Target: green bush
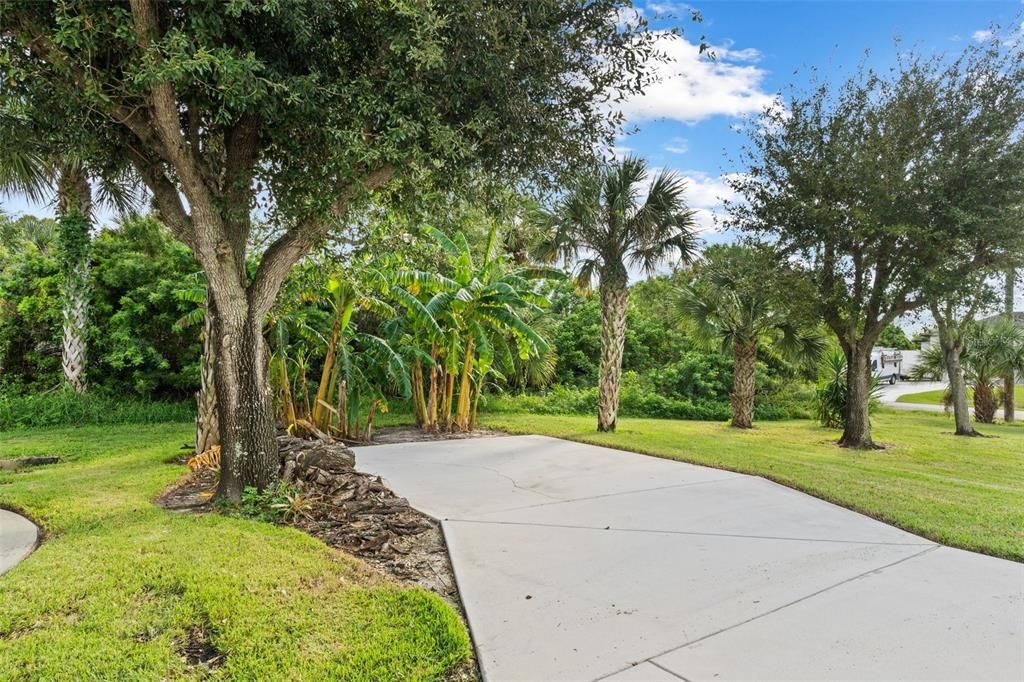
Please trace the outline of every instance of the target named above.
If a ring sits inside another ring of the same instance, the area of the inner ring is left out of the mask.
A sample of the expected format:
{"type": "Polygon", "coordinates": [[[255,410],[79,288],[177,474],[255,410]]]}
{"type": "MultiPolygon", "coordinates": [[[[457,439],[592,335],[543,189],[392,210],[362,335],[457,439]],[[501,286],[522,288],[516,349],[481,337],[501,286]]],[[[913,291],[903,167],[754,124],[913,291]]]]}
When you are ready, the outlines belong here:
{"type": "Polygon", "coordinates": [[[77,394],[70,391],[62,390],[43,394],[17,395],[0,394],[0,432],[20,428],[174,422],[194,420],[194,405],[190,402],[172,402],[150,401],[109,396],[96,393],[77,394]]]}
{"type": "MultiPolygon", "coordinates": [[[[824,426],[830,428],[841,429],[845,427],[847,388],[847,362],[843,351],[837,347],[832,347],[822,359],[819,368],[819,381],[815,391],[813,402],[814,417],[824,426]]],[[[879,403],[878,399],[881,389],[881,385],[877,377],[871,376],[869,388],[869,411],[873,412],[879,403]]]]}
{"type": "MultiPolygon", "coordinates": [[[[709,421],[727,421],[730,416],[729,398],[716,400],[667,397],[657,392],[634,372],[624,372],[620,394],[619,415],[625,417],[656,418],[709,421]]],[[[568,414],[595,414],[597,407],[597,388],[576,388],[556,385],[543,394],[502,395],[485,397],[480,410],[495,413],[568,414]]],[[[767,421],[810,417],[808,402],[810,397],[807,391],[800,391],[787,401],[766,401],[755,406],[755,419],[767,421]]]]}

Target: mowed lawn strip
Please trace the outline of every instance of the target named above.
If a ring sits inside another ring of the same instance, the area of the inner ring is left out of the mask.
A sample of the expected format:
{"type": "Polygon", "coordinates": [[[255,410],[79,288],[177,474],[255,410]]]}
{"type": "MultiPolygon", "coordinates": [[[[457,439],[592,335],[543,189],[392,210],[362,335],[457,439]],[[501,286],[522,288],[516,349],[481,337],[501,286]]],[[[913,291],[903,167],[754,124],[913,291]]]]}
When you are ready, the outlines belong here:
{"type": "Polygon", "coordinates": [[[762,476],[873,517],[941,543],[1024,562],[1024,425],[979,425],[986,438],[954,437],[950,419],[942,414],[886,410],[872,417],[875,440],[890,447],[873,451],[846,450],[834,445],[839,433],[807,420],[759,423],[750,431],[735,430],[722,423],[622,418],[615,433],[596,433],[594,416],[552,416],[532,414],[486,416],[482,425],[515,433],[537,433],[762,476]]]}
{"type": "MultiPolygon", "coordinates": [[[[943,404],[943,397],[945,392],[942,388],[937,390],[925,391],[900,395],[896,398],[896,402],[902,403],[923,404],[939,405],[943,404]]],[[[1014,395],[1015,401],[1015,405],[1018,410],[1024,410],[1024,385],[1017,385],[1014,395]]],[[[1002,401],[998,402],[997,416],[1001,416],[1002,412],[1002,401]]],[[[973,390],[968,388],[968,401],[973,400],[973,390]]]]}
{"type": "Polygon", "coordinates": [[[212,678],[276,680],[442,680],[469,657],[468,635],[454,611],[436,595],[388,581],[355,560],[296,530],[212,514],[200,516],[170,512],[152,505],[153,498],[186,470],[170,462],[193,432],[190,424],[170,424],[0,433],[2,457],[57,454],[65,461],[57,465],[0,474],[0,505],[25,513],[45,526],[46,540],[33,555],[0,579],[0,680],[70,679],[156,680],[209,678],[205,668],[187,665],[175,648],[189,637],[202,636],[227,656],[212,678]]]}

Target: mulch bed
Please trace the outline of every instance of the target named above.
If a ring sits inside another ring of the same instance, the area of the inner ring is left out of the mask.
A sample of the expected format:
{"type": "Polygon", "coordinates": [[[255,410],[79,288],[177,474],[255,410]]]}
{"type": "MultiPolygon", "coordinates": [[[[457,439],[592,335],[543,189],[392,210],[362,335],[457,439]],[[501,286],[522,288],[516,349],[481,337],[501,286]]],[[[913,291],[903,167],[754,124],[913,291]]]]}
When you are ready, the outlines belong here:
{"type": "MultiPolygon", "coordinates": [[[[403,583],[417,585],[437,593],[465,616],[439,522],[414,508],[385,485],[380,477],[355,471],[355,454],[340,441],[304,440],[282,433],[278,437],[282,482],[301,491],[288,518],[289,524],[359,558],[403,583]]],[[[188,474],[161,494],[155,503],[173,511],[199,513],[214,511],[212,500],[218,481],[218,473],[210,468],[188,474]]],[[[506,435],[497,431],[481,430],[465,434],[430,434],[411,427],[382,428],[375,435],[374,444],[506,435]]],[[[458,671],[452,680],[467,681],[479,679],[474,663],[458,671]]]]}
{"type": "Polygon", "coordinates": [[[467,432],[426,432],[414,426],[394,426],[375,429],[372,442],[358,444],[362,445],[374,445],[443,440],[453,440],[474,438],[508,436],[506,432],[482,428],[467,432]]]}

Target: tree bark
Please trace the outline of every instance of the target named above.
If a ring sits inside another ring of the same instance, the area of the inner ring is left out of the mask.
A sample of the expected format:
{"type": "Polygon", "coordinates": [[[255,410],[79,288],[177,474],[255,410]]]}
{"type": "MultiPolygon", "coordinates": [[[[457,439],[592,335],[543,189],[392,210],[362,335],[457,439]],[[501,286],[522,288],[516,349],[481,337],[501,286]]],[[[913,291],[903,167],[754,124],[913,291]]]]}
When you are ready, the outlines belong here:
{"type": "Polygon", "coordinates": [[[63,382],[77,393],[84,393],[87,387],[86,380],[88,313],[90,294],[89,234],[91,222],[91,190],[87,177],[82,169],[70,166],[60,168],[57,196],[57,212],[62,224],[62,248],[64,255],[62,302],[63,306],[62,351],[63,382]]]}
{"type": "Polygon", "coordinates": [[[197,453],[202,453],[220,443],[215,376],[216,354],[216,333],[215,314],[211,295],[208,290],[202,334],[202,356],[200,364],[200,388],[196,395],[197,406],[196,425],[196,440],[195,449],[197,453]]]}
{"type": "MultiPolygon", "coordinates": [[[[1015,374],[1011,372],[1003,378],[1003,385],[1002,396],[1004,421],[1011,424],[1015,418],[1015,374]]],[[[1004,315],[1008,320],[1013,321],[1016,277],[1016,268],[1010,267],[1006,273],[1004,289],[1004,315]]]]}
{"type": "Polygon", "coordinates": [[[733,348],[734,360],[732,404],[732,420],[731,425],[736,428],[749,429],[753,424],[753,411],[755,398],[757,346],[753,343],[746,344],[736,343],[733,348]]]}
{"type": "Polygon", "coordinates": [[[988,424],[994,423],[995,416],[997,409],[997,404],[992,385],[987,382],[982,381],[975,383],[973,400],[974,406],[974,414],[976,422],[988,424]]]}
{"type": "Polygon", "coordinates": [[[279,464],[270,386],[267,380],[268,351],[262,332],[263,311],[250,306],[244,298],[235,306],[230,306],[221,301],[217,302],[217,350],[216,377],[221,447],[221,473],[217,495],[232,500],[239,500],[244,487],[268,488],[276,481],[279,464]]]}
{"type": "Polygon", "coordinates": [[[966,384],[960,359],[964,344],[955,340],[942,341],[942,336],[940,332],[940,345],[942,350],[952,398],[956,435],[973,436],[979,435],[971,423],[967,395],[966,384]]]}
{"type": "MultiPolygon", "coordinates": [[[[953,405],[956,435],[973,436],[979,435],[971,423],[967,397],[967,389],[960,357],[965,346],[963,329],[965,323],[953,324],[953,309],[947,309],[945,315],[936,303],[930,307],[938,331],[940,347],[942,351],[953,405]]],[[[970,319],[971,315],[966,315],[965,320],[970,319]]]]}
{"type": "Polygon", "coordinates": [[[602,268],[600,286],[601,316],[601,359],[599,372],[598,419],[597,430],[603,432],[610,432],[616,429],[623,353],[626,328],[626,320],[629,293],[627,272],[621,263],[613,263],[602,268]]]}
{"type": "Polygon", "coordinates": [[[840,446],[859,449],[872,449],[876,447],[872,439],[871,427],[869,413],[871,374],[870,357],[871,345],[862,342],[847,346],[845,350],[847,358],[847,386],[846,415],[843,434],[839,441],[840,446]]]}

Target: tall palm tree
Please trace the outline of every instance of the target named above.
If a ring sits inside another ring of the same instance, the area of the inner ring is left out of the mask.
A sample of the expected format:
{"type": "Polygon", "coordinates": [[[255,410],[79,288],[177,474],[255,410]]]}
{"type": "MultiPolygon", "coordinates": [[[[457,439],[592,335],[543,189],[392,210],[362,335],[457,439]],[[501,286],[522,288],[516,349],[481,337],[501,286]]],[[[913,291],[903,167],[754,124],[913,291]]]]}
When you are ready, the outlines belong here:
{"type": "Polygon", "coordinates": [[[825,347],[824,338],[816,328],[802,323],[781,301],[776,288],[769,284],[782,268],[770,252],[737,245],[711,247],[707,252],[705,265],[691,284],[683,288],[679,302],[680,310],[692,324],[697,338],[709,345],[719,345],[723,353],[732,355],[734,359],[731,426],[738,428],[752,428],[756,379],[756,365],[760,348],[768,347],[794,361],[812,366],[825,347]]]}
{"type": "Polygon", "coordinates": [[[100,201],[125,214],[137,204],[139,184],[124,160],[92,170],[85,159],[72,150],[56,157],[45,153],[16,111],[0,110],[0,192],[19,193],[36,202],[43,202],[53,198],[56,207],[63,276],[63,343],[62,360],[64,383],[80,394],[86,390],[86,363],[89,293],[89,252],[93,202],[93,180],[100,201]]]}
{"type": "Polygon", "coordinates": [[[588,290],[594,278],[598,278],[601,307],[601,357],[599,375],[598,431],[614,431],[616,424],[629,292],[629,268],[634,267],[647,274],[652,274],[659,264],[675,255],[687,263],[696,256],[697,243],[694,214],[685,204],[685,181],[672,171],[663,170],[652,176],[645,160],[631,156],[619,162],[602,167],[581,180],[553,211],[542,216],[548,227],[547,235],[538,248],[538,256],[550,261],[560,257],[576,265],[577,285],[588,290]]]}

